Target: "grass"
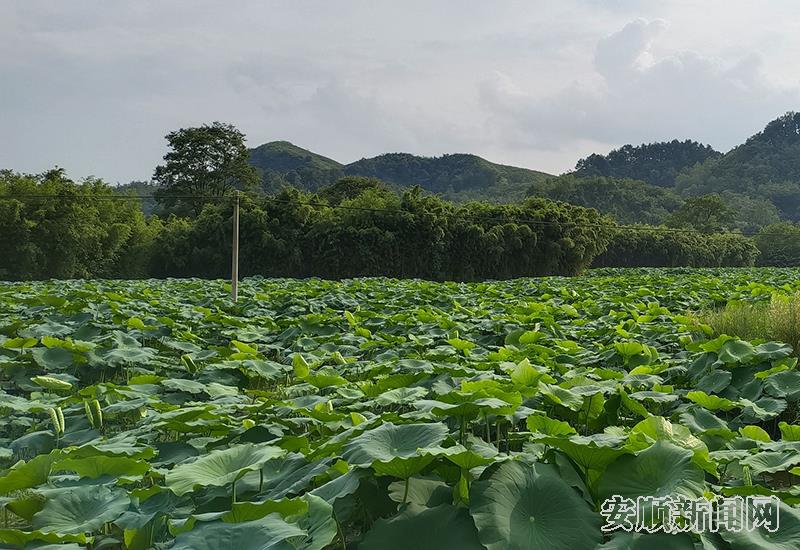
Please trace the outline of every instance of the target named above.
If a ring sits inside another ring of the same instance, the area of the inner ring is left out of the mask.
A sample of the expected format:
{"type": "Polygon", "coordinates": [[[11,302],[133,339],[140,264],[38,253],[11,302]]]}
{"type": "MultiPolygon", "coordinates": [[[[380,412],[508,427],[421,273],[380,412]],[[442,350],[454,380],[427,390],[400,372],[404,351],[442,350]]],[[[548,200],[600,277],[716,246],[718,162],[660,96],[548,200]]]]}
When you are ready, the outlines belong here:
{"type": "Polygon", "coordinates": [[[763,339],[780,341],[791,345],[797,355],[800,351],[800,293],[789,296],[776,296],[769,302],[752,304],[735,302],[727,305],[722,309],[703,312],[699,315],[701,322],[710,325],[716,336],[725,334],[747,340],[763,339]]]}

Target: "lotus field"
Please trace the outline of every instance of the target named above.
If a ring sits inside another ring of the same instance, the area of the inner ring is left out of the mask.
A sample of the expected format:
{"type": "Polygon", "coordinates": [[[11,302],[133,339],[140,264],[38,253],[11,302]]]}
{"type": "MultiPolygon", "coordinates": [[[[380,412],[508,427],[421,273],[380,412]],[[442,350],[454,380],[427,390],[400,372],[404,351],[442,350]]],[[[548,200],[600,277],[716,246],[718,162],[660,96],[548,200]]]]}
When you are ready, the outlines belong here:
{"type": "Polygon", "coordinates": [[[757,302],[800,292],[800,270],[596,270],[585,276],[464,284],[370,278],[344,281],[247,279],[240,284],[240,302],[232,304],[225,282],[196,280],[0,283],[0,547],[6,548],[240,550],[349,548],[362,550],[583,549],[800,549],[800,419],[800,375],[792,347],[776,341],[741,341],[734,335],[716,336],[696,315],[734,301],[757,302]],[[751,529],[698,528],[687,519],[655,514],[654,497],[699,502],[722,498],[777,497],[778,530],[759,523],[751,529]],[[650,503],[626,527],[609,528],[608,500],[650,503]]]}

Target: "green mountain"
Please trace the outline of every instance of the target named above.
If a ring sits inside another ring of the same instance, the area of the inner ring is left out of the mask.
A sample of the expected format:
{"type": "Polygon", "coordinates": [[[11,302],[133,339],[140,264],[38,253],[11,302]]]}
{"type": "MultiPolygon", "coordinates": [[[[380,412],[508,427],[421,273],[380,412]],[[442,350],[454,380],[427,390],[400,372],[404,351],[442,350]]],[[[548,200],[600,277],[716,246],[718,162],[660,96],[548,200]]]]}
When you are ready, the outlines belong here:
{"type": "Polygon", "coordinates": [[[531,185],[542,182],[551,176],[543,172],[493,163],[475,155],[467,154],[451,154],[438,157],[426,157],[403,153],[391,153],[363,159],[346,165],[304,149],[285,141],[275,141],[251,149],[251,162],[260,172],[266,190],[273,191],[286,184],[307,190],[315,190],[330,184],[345,176],[360,176],[380,179],[392,186],[399,188],[417,185],[430,192],[439,194],[451,200],[483,199],[498,202],[509,202],[522,199],[531,185]]]}
{"type": "Polygon", "coordinates": [[[274,141],[262,145],[250,150],[250,162],[260,172],[265,189],[269,191],[279,190],[283,185],[289,185],[308,190],[315,190],[330,184],[344,176],[343,165],[336,161],[299,147],[287,141],[274,141]]]}
{"type": "Polygon", "coordinates": [[[517,200],[525,196],[526,190],[533,184],[542,182],[552,176],[538,171],[493,163],[475,155],[467,154],[449,154],[438,157],[425,157],[402,153],[391,153],[359,160],[346,166],[345,170],[348,175],[354,175],[377,178],[400,187],[418,185],[429,191],[454,200],[482,199],[497,200],[504,202],[517,200]]]}

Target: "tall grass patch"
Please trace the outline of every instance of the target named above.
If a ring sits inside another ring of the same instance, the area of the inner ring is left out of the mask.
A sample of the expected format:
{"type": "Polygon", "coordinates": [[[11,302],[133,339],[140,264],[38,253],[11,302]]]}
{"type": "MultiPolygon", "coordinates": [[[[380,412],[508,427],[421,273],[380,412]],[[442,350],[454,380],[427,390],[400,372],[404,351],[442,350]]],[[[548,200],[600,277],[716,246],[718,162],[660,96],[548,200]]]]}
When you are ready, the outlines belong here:
{"type": "Polygon", "coordinates": [[[793,347],[795,354],[800,353],[800,293],[788,296],[774,296],[770,302],[753,303],[733,302],[720,309],[702,312],[699,317],[702,322],[711,326],[715,336],[725,334],[747,340],[754,340],[759,339],[780,341],[789,344],[793,347]]]}

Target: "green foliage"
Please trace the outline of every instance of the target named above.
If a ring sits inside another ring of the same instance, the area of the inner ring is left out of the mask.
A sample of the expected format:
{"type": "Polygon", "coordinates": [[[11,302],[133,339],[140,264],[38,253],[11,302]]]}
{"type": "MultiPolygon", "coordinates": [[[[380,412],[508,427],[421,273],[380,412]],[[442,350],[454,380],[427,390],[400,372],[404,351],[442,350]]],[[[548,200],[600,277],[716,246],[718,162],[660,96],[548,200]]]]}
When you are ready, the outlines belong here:
{"type": "Polygon", "coordinates": [[[424,157],[401,153],[391,153],[357,161],[345,166],[345,172],[349,175],[354,175],[377,178],[392,184],[404,187],[410,187],[418,185],[427,191],[441,194],[447,198],[488,198],[493,194],[492,189],[503,188],[509,193],[502,198],[504,202],[521,198],[527,187],[548,177],[545,173],[527,169],[493,163],[475,155],[463,154],[451,154],[438,157],[424,157]]]}
{"type": "Polygon", "coordinates": [[[659,142],[635,146],[629,145],[613,150],[606,155],[593,154],[578,161],[574,174],[580,177],[593,177],[600,176],[626,179],[641,180],[660,187],[673,187],[678,174],[685,170],[710,159],[718,158],[721,154],[709,146],[690,140],[681,141],[673,140],[669,142],[659,142]]]}
{"type": "Polygon", "coordinates": [[[317,191],[323,187],[331,185],[346,176],[381,180],[387,185],[396,189],[419,187],[453,201],[480,200],[505,203],[523,199],[527,188],[532,184],[546,179],[549,175],[538,171],[493,163],[474,155],[461,154],[445,155],[441,157],[425,157],[402,153],[386,154],[371,158],[366,158],[345,165],[282,140],[261,145],[250,151],[250,162],[261,174],[263,188],[270,193],[279,192],[284,186],[291,186],[304,191],[317,191]]]}
{"type": "MultiPolygon", "coordinates": [[[[243,275],[343,278],[357,276],[386,276],[465,280],[551,274],[575,274],[581,272],[605,246],[610,231],[602,226],[609,222],[594,211],[535,197],[517,205],[494,205],[473,202],[457,205],[412,189],[399,196],[369,180],[347,180],[321,191],[321,196],[303,194],[293,189],[285,189],[272,200],[242,200],[240,270],[243,275]],[[332,209],[325,205],[325,200],[338,201],[345,209],[332,209]]],[[[156,240],[153,264],[156,276],[185,276],[224,277],[229,271],[229,235],[231,205],[207,205],[195,220],[171,218],[156,240]]]]}
{"type": "Polygon", "coordinates": [[[738,267],[754,265],[759,252],[752,240],[736,232],[706,234],[660,227],[654,228],[638,225],[628,229],[620,229],[614,233],[606,250],[594,260],[593,267],[675,267],[679,266],[698,267],[738,267]]]}
{"type": "Polygon", "coordinates": [[[550,179],[531,187],[528,191],[529,196],[540,196],[577,205],[596,209],[612,216],[619,222],[625,224],[634,223],[659,224],[681,205],[681,200],[673,191],[631,179],[614,179],[600,176],[586,177],[578,177],[573,173],[550,179]]]}
{"type": "Polygon", "coordinates": [[[79,184],[66,178],[62,169],[55,169],[38,176],[29,176],[7,171],[0,171],[0,233],[4,234],[0,242],[0,278],[7,279],[72,278],[128,276],[137,277],[146,275],[149,262],[148,254],[157,224],[153,224],[145,219],[136,200],[114,201],[107,199],[113,195],[113,188],[92,177],[79,184]],[[45,196],[41,198],[18,198],[41,195],[45,196]]]}
{"type": "Polygon", "coordinates": [[[220,197],[236,189],[251,189],[258,183],[258,172],[249,162],[249,152],[245,145],[245,136],[232,125],[215,122],[200,127],[184,128],[168,133],[166,137],[170,149],[164,157],[164,164],[156,167],[152,180],[158,185],[157,200],[169,210],[182,213],[192,212],[197,215],[208,201],[207,196],[220,197]]]}
{"type": "Polygon", "coordinates": [[[250,150],[250,163],[258,170],[264,189],[269,192],[278,192],[283,187],[287,185],[306,190],[314,191],[324,186],[332,184],[344,176],[344,166],[333,160],[296,146],[286,141],[276,141],[264,144],[250,150]]]}
{"type": "Polygon", "coordinates": [[[749,138],[746,142],[720,157],[712,158],[677,177],[676,187],[682,194],[697,195],[730,191],[754,197],[767,197],[781,212],[783,217],[790,219],[800,219],[800,165],[797,161],[800,150],[800,113],[789,112],[766,125],[763,131],[749,138]]]}
{"type": "Polygon", "coordinates": [[[800,226],[789,222],[781,222],[764,227],[755,237],[754,241],[760,252],[758,260],[759,265],[768,266],[800,266],[800,226]]]}
{"type": "MultiPolygon", "coordinates": [[[[334,183],[320,189],[317,193],[319,197],[327,200],[332,205],[336,206],[340,205],[345,201],[350,201],[356,199],[361,195],[369,191],[376,193],[380,196],[386,197],[395,194],[385,183],[378,179],[355,176],[348,176],[338,180],[334,183]]],[[[379,200],[375,200],[376,205],[379,204],[379,200]]]]}
{"type": "Polygon", "coordinates": [[[796,352],[800,352],[800,295],[776,296],[768,302],[753,303],[739,302],[731,303],[722,308],[701,312],[699,317],[702,322],[712,327],[714,334],[718,336],[723,334],[749,340],[774,340],[789,343],[796,352]]]}
{"type": "Polygon", "coordinates": [[[730,209],[719,195],[713,194],[689,198],[667,219],[667,225],[674,227],[682,227],[704,232],[718,232],[732,229],[735,223],[736,215],[734,211],[730,209]]]}
{"type": "Polygon", "coordinates": [[[796,547],[798,495],[790,481],[799,471],[800,372],[790,347],[779,342],[718,337],[687,313],[730,303],[771,305],[800,292],[799,270],[767,268],[698,270],[599,270],[577,278],[548,277],[472,283],[436,283],[422,280],[352,279],[343,281],[247,278],[241,282],[239,303],[231,303],[223,282],[183,279],[134,281],[80,280],[0,284],[0,506],[3,510],[0,545],[15,547],[84,547],[141,550],[160,548],[212,549],[233,545],[243,549],[425,548],[686,548],[701,542],[698,534],[631,536],[601,532],[603,498],[612,494],[629,497],[750,495],[773,496],[781,501],[780,530],[739,535],[721,529],[717,536],[743,547],[796,547]],[[69,354],[69,361],[44,355],[55,348],[69,354]]]}

